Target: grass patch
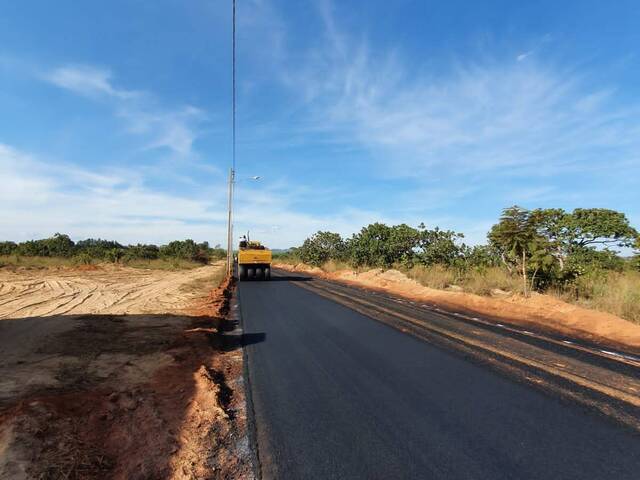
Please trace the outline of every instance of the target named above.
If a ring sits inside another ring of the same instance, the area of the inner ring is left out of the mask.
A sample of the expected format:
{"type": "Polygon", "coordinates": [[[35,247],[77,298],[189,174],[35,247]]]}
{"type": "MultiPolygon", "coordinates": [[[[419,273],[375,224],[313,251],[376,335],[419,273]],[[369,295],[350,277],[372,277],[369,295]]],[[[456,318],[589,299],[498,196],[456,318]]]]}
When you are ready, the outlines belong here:
{"type": "Polygon", "coordinates": [[[181,270],[187,270],[202,267],[202,263],[181,259],[155,259],[145,260],[139,259],[141,260],[130,260],[122,264],[132,268],[162,270],[172,271],[181,270]]]}
{"type": "Polygon", "coordinates": [[[226,270],[225,265],[220,265],[218,269],[211,275],[203,278],[194,279],[193,281],[186,283],[180,287],[180,291],[187,293],[191,293],[198,292],[204,295],[208,294],[213,289],[218,288],[226,277],[226,270]]]}
{"type": "Polygon", "coordinates": [[[5,256],[0,256],[0,267],[20,267],[34,269],[42,269],[62,267],[68,267],[77,265],[72,258],[50,257],[30,257],[14,255],[7,255],[5,256]]]}
{"type": "MultiPolygon", "coordinates": [[[[44,269],[53,268],[76,267],[81,265],[98,264],[114,265],[113,263],[103,262],[80,255],[75,257],[66,258],[62,257],[40,257],[9,255],[7,256],[0,256],[0,268],[5,267],[18,267],[30,269],[44,269]]],[[[133,260],[121,263],[120,265],[134,268],[173,271],[193,269],[204,266],[203,264],[189,260],[167,258],[169,259],[133,260]]]]}
{"type": "Polygon", "coordinates": [[[302,263],[298,258],[294,258],[290,256],[284,255],[273,255],[273,262],[276,263],[291,265],[294,265],[302,263]]]}
{"type": "Polygon", "coordinates": [[[565,290],[552,292],[562,300],[580,305],[589,308],[610,313],[634,322],[640,324],[640,272],[632,271],[622,272],[594,272],[579,278],[573,287],[565,290]]]}
{"type": "Polygon", "coordinates": [[[505,270],[496,267],[480,269],[460,270],[449,268],[439,265],[430,266],[428,267],[419,265],[405,271],[408,277],[417,281],[421,284],[430,288],[439,289],[445,289],[451,286],[459,286],[466,292],[482,295],[490,295],[492,291],[497,289],[513,293],[520,292],[522,288],[521,283],[519,278],[510,275],[505,270]]]}
{"type": "Polygon", "coordinates": [[[323,264],[322,269],[327,272],[331,273],[342,270],[355,270],[350,264],[346,262],[333,260],[329,260],[329,261],[323,264]]]}

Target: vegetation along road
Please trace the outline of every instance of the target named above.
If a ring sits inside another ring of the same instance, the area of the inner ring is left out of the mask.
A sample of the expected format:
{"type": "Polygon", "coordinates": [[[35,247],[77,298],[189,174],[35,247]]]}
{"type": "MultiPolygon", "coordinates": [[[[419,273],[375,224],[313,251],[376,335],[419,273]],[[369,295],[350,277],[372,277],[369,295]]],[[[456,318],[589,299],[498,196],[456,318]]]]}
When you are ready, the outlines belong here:
{"type": "Polygon", "coordinates": [[[248,344],[246,350],[259,465],[263,478],[564,478],[637,478],[640,455],[638,419],[640,410],[640,363],[635,356],[601,351],[594,346],[459,313],[447,313],[432,306],[315,278],[276,271],[272,282],[241,282],[238,290],[245,335],[263,340],[248,344]]]}

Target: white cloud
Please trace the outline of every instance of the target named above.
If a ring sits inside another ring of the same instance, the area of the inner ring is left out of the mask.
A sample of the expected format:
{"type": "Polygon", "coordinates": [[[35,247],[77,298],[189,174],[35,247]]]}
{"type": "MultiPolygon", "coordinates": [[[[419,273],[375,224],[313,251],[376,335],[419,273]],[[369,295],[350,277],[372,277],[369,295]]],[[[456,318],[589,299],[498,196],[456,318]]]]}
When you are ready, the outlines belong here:
{"type": "Polygon", "coordinates": [[[90,236],[100,236],[128,242],[147,241],[165,241],[170,239],[207,233],[213,235],[224,223],[223,195],[214,196],[206,201],[201,198],[173,195],[154,190],[142,185],[136,171],[99,173],[56,162],[54,164],[40,160],[6,145],[0,144],[0,175],[7,187],[0,190],[0,202],[5,206],[0,213],[0,223],[3,227],[2,237],[21,240],[51,235],[57,231],[67,232],[77,237],[90,236]],[[209,228],[203,229],[201,224],[210,224],[209,228]]]}
{"type": "Polygon", "coordinates": [[[148,92],[123,89],[114,86],[111,72],[107,69],[86,65],[68,65],[53,70],[42,77],[49,83],[77,94],[110,104],[117,116],[123,120],[127,132],[141,136],[145,139],[144,149],[158,149],[165,148],[177,156],[185,158],[194,155],[193,144],[201,132],[200,126],[207,118],[204,111],[189,105],[169,109],[158,105],[158,101],[148,92]]]}
{"type": "Polygon", "coordinates": [[[87,96],[105,95],[119,99],[130,99],[140,95],[139,93],[113,87],[111,80],[111,72],[107,70],[92,66],[82,65],[68,66],[58,68],[46,74],[44,78],[48,81],[59,87],[87,96]]]}
{"type": "MultiPolygon", "coordinates": [[[[207,240],[213,244],[223,243],[226,236],[226,178],[219,176],[214,179],[210,189],[196,189],[189,195],[170,194],[146,185],[143,173],[132,168],[124,172],[113,171],[97,172],[58,162],[50,162],[0,143],[0,176],[5,187],[0,190],[0,202],[4,207],[0,212],[0,240],[23,240],[47,237],[56,232],[68,233],[75,239],[98,237],[112,239],[125,243],[151,242],[164,243],[175,239],[192,238],[199,241],[207,240]]],[[[329,229],[350,235],[368,222],[387,220],[377,212],[348,208],[330,215],[315,215],[298,211],[292,206],[306,194],[304,189],[297,189],[285,182],[274,181],[266,185],[238,184],[235,224],[236,237],[249,229],[269,246],[282,248],[300,244],[310,234],[321,229],[329,229]]]]}
{"type": "Polygon", "coordinates": [[[523,61],[527,58],[533,54],[533,51],[530,51],[517,55],[516,60],[519,62],[523,61]]]}

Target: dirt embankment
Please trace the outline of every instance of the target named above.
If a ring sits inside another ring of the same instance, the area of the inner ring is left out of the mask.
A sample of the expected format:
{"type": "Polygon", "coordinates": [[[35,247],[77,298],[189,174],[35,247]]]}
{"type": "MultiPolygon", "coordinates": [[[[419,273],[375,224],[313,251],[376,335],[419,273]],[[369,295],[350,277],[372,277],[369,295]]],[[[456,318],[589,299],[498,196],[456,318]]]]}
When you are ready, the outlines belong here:
{"type": "Polygon", "coordinates": [[[0,462],[0,478],[76,479],[103,478],[132,479],[167,478],[176,479],[253,478],[242,389],[242,353],[238,348],[218,349],[217,330],[228,309],[230,284],[211,289],[222,265],[177,272],[145,271],[113,267],[91,271],[0,272],[0,462]]]}
{"type": "Polygon", "coordinates": [[[398,295],[418,301],[432,303],[456,311],[466,311],[497,318],[527,327],[535,328],[615,347],[634,353],[640,353],[640,326],[611,314],[587,309],[567,303],[547,295],[533,294],[530,298],[514,295],[501,298],[492,298],[461,292],[452,292],[434,289],[423,286],[397,270],[387,270],[375,269],[360,273],[349,270],[343,270],[332,273],[328,273],[316,267],[300,264],[294,266],[286,264],[276,264],[275,267],[290,271],[310,273],[324,278],[353,284],[398,295]]]}

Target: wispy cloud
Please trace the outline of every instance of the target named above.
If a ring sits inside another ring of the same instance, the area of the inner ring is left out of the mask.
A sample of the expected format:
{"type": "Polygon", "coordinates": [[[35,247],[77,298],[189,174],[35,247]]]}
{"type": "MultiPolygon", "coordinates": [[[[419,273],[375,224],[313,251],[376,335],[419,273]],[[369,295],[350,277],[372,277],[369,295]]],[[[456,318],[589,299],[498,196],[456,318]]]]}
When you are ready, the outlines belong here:
{"type": "Polygon", "coordinates": [[[330,3],[320,2],[325,25],[325,38],[306,54],[307,62],[300,65],[288,65],[283,82],[306,102],[304,112],[318,132],[331,135],[347,144],[357,144],[371,151],[374,157],[394,164],[385,172],[412,177],[435,167],[444,168],[451,175],[474,172],[493,172],[536,176],[537,172],[555,169],[580,168],[586,163],[607,161],[617,163],[633,157],[640,149],[640,103],[620,105],[609,86],[592,85],[586,73],[529,57],[530,51],[521,54],[518,61],[481,59],[460,61],[436,73],[422,70],[419,64],[410,66],[392,49],[385,51],[371,49],[367,41],[341,30],[332,12],[330,3]]]}
{"type": "Polygon", "coordinates": [[[97,101],[103,101],[109,103],[113,109],[115,115],[123,120],[126,132],[145,137],[144,149],[165,148],[179,157],[188,157],[193,155],[193,144],[201,132],[201,124],[207,120],[207,115],[199,108],[189,105],[185,105],[174,108],[163,107],[153,95],[148,92],[121,88],[114,85],[112,74],[108,69],[87,65],[66,65],[46,73],[43,78],[53,85],[97,101]]]}
{"type": "MultiPolygon", "coordinates": [[[[113,239],[126,243],[148,242],[161,243],[180,238],[193,238],[199,241],[222,242],[226,232],[226,205],[225,178],[217,178],[209,188],[200,188],[181,194],[174,194],[146,185],[144,173],[132,167],[126,171],[97,171],[37,157],[0,142],[0,175],[5,186],[0,192],[0,203],[9,207],[0,210],[1,240],[22,240],[45,237],[57,232],[65,232],[76,238],[99,237],[113,239]]],[[[330,229],[347,235],[366,223],[386,219],[378,212],[348,207],[328,215],[315,215],[297,210],[294,205],[305,193],[286,182],[271,181],[265,185],[239,184],[237,198],[241,198],[236,210],[235,229],[237,236],[249,229],[268,245],[281,248],[299,244],[310,234],[321,229],[330,229]]]]}
{"type": "Polygon", "coordinates": [[[523,61],[527,58],[533,54],[533,51],[530,51],[522,53],[518,55],[517,54],[516,60],[519,62],[523,61]]]}
{"type": "MultiPolygon", "coordinates": [[[[152,189],[144,185],[143,176],[133,168],[126,171],[97,171],[59,162],[51,162],[43,160],[4,144],[0,144],[0,175],[9,187],[0,190],[0,202],[11,207],[0,212],[0,222],[3,226],[3,233],[11,238],[25,239],[34,236],[50,235],[56,231],[64,231],[77,235],[114,237],[127,241],[138,241],[159,236],[162,241],[175,235],[182,236],[188,233],[187,224],[224,224],[223,193],[216,195],[215,191],[205,190],[202,197],[170,194],[152,189]],[[170,226],[174,227],[159,235],[160,226],[170,226]]],[[[193,235],[197,235],[199,229],[195,227],[193,235]]]]}
{"type": "Polygon", "coordinates": [[[66,66],[58,68],[45,74],[44,78],[55,85],[62,88],[87,96],[97,96],[104,95],[124,100],[135,98],[142,94],[132,91],[115,88],[111,82],[111,71],[93,66],[81,65],[76,66],[66,66]]]}

